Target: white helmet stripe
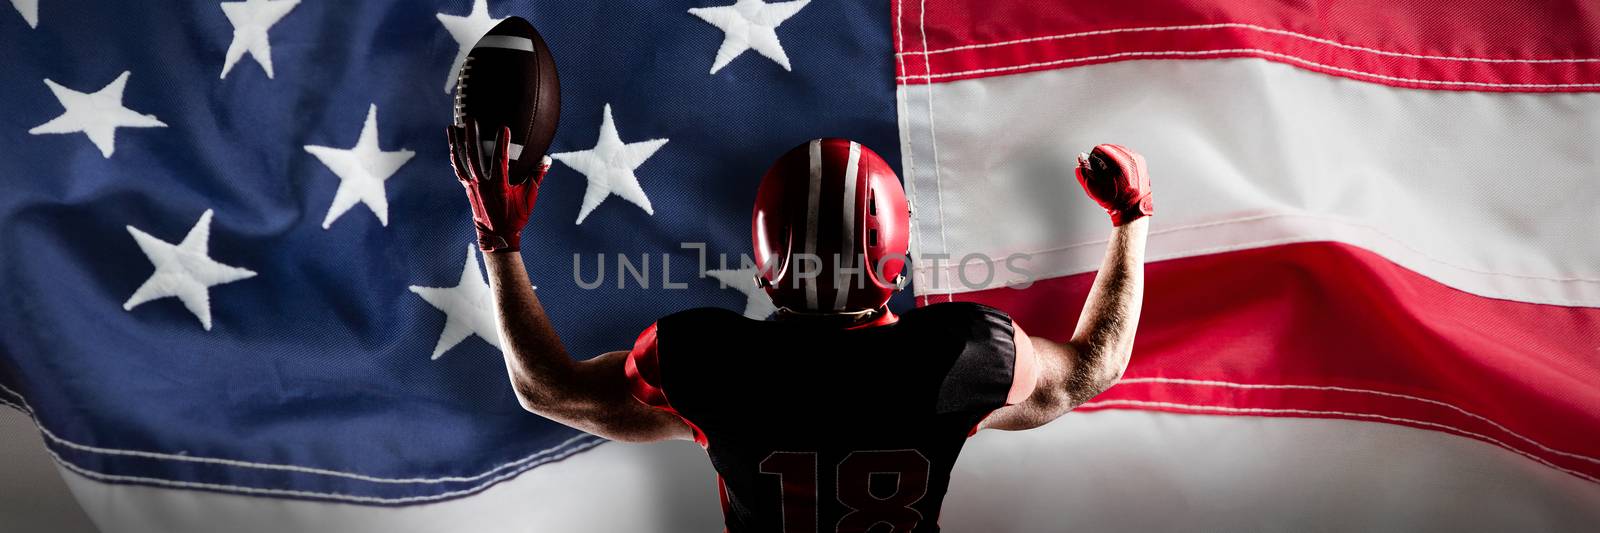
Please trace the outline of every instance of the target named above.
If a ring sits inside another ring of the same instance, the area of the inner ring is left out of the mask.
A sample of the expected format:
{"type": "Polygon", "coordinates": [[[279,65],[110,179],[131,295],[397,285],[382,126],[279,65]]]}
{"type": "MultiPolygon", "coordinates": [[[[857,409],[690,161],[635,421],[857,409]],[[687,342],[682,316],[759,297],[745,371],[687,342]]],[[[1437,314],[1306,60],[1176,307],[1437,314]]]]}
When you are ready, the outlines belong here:
{"type": "Polygon", "coordinates": [[[834,285],[836,289],[836,297],[832,308],[838,311],[846,306],[851,281],[850,277],[843,274],[844,269],[851,267],[854,263],[855,233],[858,229],[856,223],[856,192],[858,179],[860,152],[860,145],[852,140],[849,145],[848,159],[844,177],[844,190],[842,206],[842,245],[839,251],[843,257],[837,257],[832,260],[840,261],[839,268],[834,269],[834,285]]]}
{"type": "MultiPolygon", "coordinates": [[[[809,141],[809,180],[807,220],[805,250],[807,257],[817,258],[818,211],[822,184],[821,173],[821,139],[809,141]]],[[[805,285],[807,308],[812,311],[818,308],[818,297],[817,276],[813,275],[809,277],[800,277],[799,281],[805,285]]]]}

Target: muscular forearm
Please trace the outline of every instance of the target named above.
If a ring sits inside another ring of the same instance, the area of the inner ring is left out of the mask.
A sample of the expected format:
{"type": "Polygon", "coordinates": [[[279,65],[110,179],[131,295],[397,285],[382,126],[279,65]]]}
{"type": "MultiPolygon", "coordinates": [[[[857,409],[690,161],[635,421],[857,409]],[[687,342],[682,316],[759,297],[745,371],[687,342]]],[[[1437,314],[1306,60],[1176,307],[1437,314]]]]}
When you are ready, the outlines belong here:
{"type": "Polygon", "coordinates": [[[1129,361],[1142,305],[1144,277],[1143,266],[1149,218],[1155,212],[1143,156],[1125,147],[1109,144],[1096,146],[1092,154],[1079,155],[1076,175],[1087,194],[1109,213],[1114,228],[1102,263],[1070,339],[1062,343],[1041,337],[1031,337],[1029,342],[1036,365],[1035,388],[1025,400],[999,409],[986,418],[982,427],[1009,430],[1029,429],[1048,423],[1111,387],[1121,378],[1129,361]]]}
{"type": "Polygon", "coordinates": [[[502,343],[502,350],[510,379],[520,401],[530,410],[540,412],[557,403],[563,392],[574,383],[576,364],[566,351],[534,292],[519,252],[485,253],[502,343]]]}
{"type": "Polygon", "coordinates": [[[480,249],[484,250],[505,365],[516,396],[523,409],[583,431],[615,440],[643,441],[694,437],[688,426],[674,414],[649,407],[633,397],[624,370],[630,353],[616,350],[579,362],[570,357],[534,292],[519,251],[522,234],[537,195],[537,187],[550,163],[546,156],[534,175],[516,175],[509,161],[509,129],[502,128],[493,142],[494,150],[484,155],[476,124],[469,118],[464,124],[448,127],[452,166],[469,199],[480,249]]]}
{"type": "Polygon", "coordinates": [[[533,291],[519,253],[515,252],[485,253],[502,339],[502,349],[509,376],[519,402],[527,410],[568,426],[613,440],[646,441],[693,438],[693,432],[675,415],[647,407],[633,399],[623,379],[627,352],[612,352],[581,362],[574,361],[566,351],[533,291]]]}
{"type": "Polygon", "coordinates": [[[1078,355],[1078,360],[1071,372],[1069,389],[1074,404],[1080,403],[1115,383],[1120,378],[1128,363],[1142,306],[1144,250],[1148,229],[1149,217],[1144,217],[1114,228],[1102,266],[1087,297],[1084,308],[1070,341],[1078,355]]]}

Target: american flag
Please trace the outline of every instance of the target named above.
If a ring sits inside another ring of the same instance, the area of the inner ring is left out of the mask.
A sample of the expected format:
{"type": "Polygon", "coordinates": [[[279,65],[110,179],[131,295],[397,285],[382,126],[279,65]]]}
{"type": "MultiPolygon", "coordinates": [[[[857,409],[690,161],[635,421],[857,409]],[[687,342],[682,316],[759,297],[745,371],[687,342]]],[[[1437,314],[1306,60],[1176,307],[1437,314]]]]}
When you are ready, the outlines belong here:
{"type": "Polygon", "coordinates": [[[811,137],[850,136],[898,164],[914,207],[915,304],[971,299],[1007,309],[1034,335],[1068,335],[1107,236],[1104,220],[1071,180],[1071,156],[1101,141],[1130,145],[1149,157],[1160,210],[1152,223],[1146,307],[1128,378],[1078,412],[1036,432],[976,436],[959,464],[942,521],[948,530],[1417,528],[1582,529],[1600,522],[1600,144],[1600,7],[1581,0],[1427,2],[1150,0],[1104,3],[696,0],[691,2],[343,1],[118,2],[11,0],[19,17],[0,12],[0,142],[8,149],[0,164],[0,403],[31,417],[88,515],[108,531],[407,530],[677,531],[720,527],[711,475],[697,454],[612,444],[521,411],[507,384],[467,206],[448,166],[444,141],[454,69],[479,35],[507,15],[528,18],[547,39],[562,75],[562,122],[522,254],[568,351],[582,358],[622,348],[659,316],[699,305],[771,313],[742,263],[756,181],[775,155],[811,137]]]}
{"type": "Polygon", "coordinates": [[[498,19],[516,14],[535,22],[550,42],[563,80],[562,125],[524,250],[542,297],[571,352],[585,357],[625,347],[658,316],[693,306],[746,307],[746,294],[697,272],[703,245],[711,270],[736,270],[748,248],[747,217],[758,179],[774,155],[810,137],[845,134],[895,154],[892,64],[883,6],[837,6],[801,12],[783,23],[783,47],[759,45],[708,74],[726,34],[716,26],[681,7],[646,3],[264,1],[156,4],[44,1],[34,29],[6,19],[5,193],[0,208],[5,238],[4,399],[34,414],[63,466],[91,480],[390,505],[425,503],[468,495],[542,464],[591,448],[601,440],[522,412],[507,385],[464,195],[449,169],[443,132],[450,119],[453,64],[498,19]],[[560,161],[590,150],[627,167],[586,174],[560,161]],[[619,253],[648,277],[619,277],[619,253]],[[816,76],[847,64],[853,76],[816,76]],[[631,185],[643,195],[612,194],[631,185]]]}

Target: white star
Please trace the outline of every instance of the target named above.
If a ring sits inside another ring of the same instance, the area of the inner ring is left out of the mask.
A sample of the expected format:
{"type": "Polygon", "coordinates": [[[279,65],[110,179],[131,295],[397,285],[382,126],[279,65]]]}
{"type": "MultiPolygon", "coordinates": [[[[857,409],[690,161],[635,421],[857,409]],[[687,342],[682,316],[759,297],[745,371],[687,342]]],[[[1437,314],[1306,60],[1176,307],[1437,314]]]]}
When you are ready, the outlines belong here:
{"type": "Polygon", "coordinates": [[[190,312],[199,319],[205,330],[210,331],[212,324],[209,302],[209,287],[246,279],[257,275],[252,271],[219,263],[208,257],[208,241],[213,210],[207,209],[180,243],[176,245],[163,241],[130,225],[125,226],[156,270],[122,306],[129,311],[145,302],[171,296],[177,297],[190,312]]]}
{"type": "Polygon", "coordinates": [[[709,74],[714,74],[734,59],[751,49],[776,62],[787,71],[791,69],[789,61],[775,32],[778,26],[806,6],[810,0],[797,0],[768,4],[760,0],[737,0],[734,5],[705,8],[692,8],[687,11],[725,32],[725,38],[716,55],[709,74]]]}
{"type": "Polygon", "coordinates": [[[31,28],[37,28],[38,22],[38,0],[10,0],[13,6],[25,20],[31,28]]]}
{"type": "Polygon", "coordinates": [[[411,150],[383,151],[379,147],[376,104],[372,104],[356,145],[349,149],[310,145],[304,147],[306,151],[314,155],[342,180],[321,227],[328,229],[332,223],[355,205],[358,201],[368,206],[384,226],[387,226],[387,201],[384,183],[403,165],[415,155],[411,150]]]}
{"type": "Polygon", "coordinates": [[[505,18],[491,18],[488,13],[487,0],[474,0],[470,13],[466,16],[447,15],[441,12],[435,15],[458,45],[458,52],[446,78],[444,93],[451,93],[455,85],[457,72],[472,48],[481,37],[505,18]]]}
{"type": "Polygon", "coordinates": [[[603,118],[596,146],[590,150],[553,154],[551,157],[573,168],[586,176],[589,182],[576,224],[580,224],[603,200],[614,194],[639,206],[649,215],[654,213],[649,199],[642,190],[634,171],[656,152],[669,139],[655,139],[632,143],[623,143],[615,126],[610,106],[606,104],[603,109],[603,118]]]}
{"type": "Polygon", "coordinates": [[[759,320],[766,319],[776,311],[776,307],[765,290],[757,286],[755,279],[758,270],[753,267],[734,270],[711,270],[704,272],[719,281],[723,288],[733,288],[744,294],[747,300],[743,314],[749,318],[759,320]]]}
{"type": "Polygon", "coordinates": [[[126,70],[108,85],[93,93],[82,93],[62,86],[49,79],[43,80],[65,110],[62,115],[29,130],[30,135],[59,134],[83,132],[107,159],[114,153],[116,129],[120,127],[167,127],[154,116],[139,113],[122,106],[123,95],[130,72],[126,70]]]}
{"type": "Polygon", "coordinates": [[[497,348],[501,347],[497,319],[494,312],[492,294],[480,272],[478,257],[475,245],[468,245],[465,267],[456,286],[445,288],[410,286],[410,291],[420,296],[431,305],[447,314],[447,318],[432,355],[435,360],[469,336],[475,334],[497,348]]]}
{"type": "Polygon", "coordinates": [[[225,56],[225,63],[219,77],[225,79],[229,71],[245,53],[249,53],[261,66],[269,79],[273,78],[270,44],[267,34],[268,30],[298,4],[300,0],[247,0],[236,2],[221,2],[220,7],[234,28],[233,37],[225,56]]]}

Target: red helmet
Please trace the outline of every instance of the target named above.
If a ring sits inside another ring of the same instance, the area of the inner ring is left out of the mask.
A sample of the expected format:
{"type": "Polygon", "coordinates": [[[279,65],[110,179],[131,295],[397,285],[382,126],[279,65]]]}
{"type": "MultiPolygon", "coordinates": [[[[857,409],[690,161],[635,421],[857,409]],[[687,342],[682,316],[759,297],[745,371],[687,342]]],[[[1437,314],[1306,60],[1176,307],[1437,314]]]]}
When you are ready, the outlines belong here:
{"type": "Polygon", "coordinates": [[[909,208],[901,184],[890,166],[874,151],[848,139],[824,138],[803,143],[780,156],[765,174],[759,188],[753,214],[752,235],[758,280],[778,307],[791,311],[815,313],[861,312],[881,308],[903,284],[909,229],[909,208]]]}

